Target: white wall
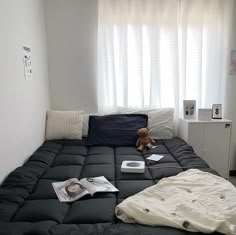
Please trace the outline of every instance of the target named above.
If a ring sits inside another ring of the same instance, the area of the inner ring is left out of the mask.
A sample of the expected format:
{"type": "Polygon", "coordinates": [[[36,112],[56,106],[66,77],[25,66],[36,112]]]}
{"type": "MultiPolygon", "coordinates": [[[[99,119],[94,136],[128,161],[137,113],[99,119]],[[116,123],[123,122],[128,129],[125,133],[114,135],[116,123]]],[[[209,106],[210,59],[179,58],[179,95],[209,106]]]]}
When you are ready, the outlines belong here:
{"type": "Polygon", "coordinates": [[[9,172],[21,165],[44,140],[45,120],[45,116],[46,110],[49,106],[48,84],[47,73],[47,59],[44,21],[43,4],[42,0],[0,0],[0,43],[1,47],[0,66],[0,162],[0,182],[4,179],[9,172]],[[30,46],[32,52],[33,74],[33,80],[29,81],[25,80],[23,66],[23,56],[22,45],[30,46]]]}
{"type": "Polygon", "coordinates": [[[51,107],[54,109],[71,110],[84,110],[88,112],[92,112],[97,111],[96,82],[96,67],[95,69],[96,61],[97,25],[97,0],[45,0],[45,11],[46,29],[48,53],[49,80],[50,88],[51,107]]]}
{"type": "MultiPolygon", "coordinates": [[[[226,83],[226,90],[225,109],[226,117],[232,120],[232,125],[231,144],[231,153],[230,166],[230,170],[236,170],[236,75],[228,75],[226,83]]],[[[236,50],[236,26],[235,28],[236,22],[236,0],[234,0],[234,18],[232,28],[231,48],[229,49],[236,50]]],[[[230,51],[229,53],[229,58],[230,56],[230,51]]],[[[228,71],[229,73],[229,68],[228,71]]]]}

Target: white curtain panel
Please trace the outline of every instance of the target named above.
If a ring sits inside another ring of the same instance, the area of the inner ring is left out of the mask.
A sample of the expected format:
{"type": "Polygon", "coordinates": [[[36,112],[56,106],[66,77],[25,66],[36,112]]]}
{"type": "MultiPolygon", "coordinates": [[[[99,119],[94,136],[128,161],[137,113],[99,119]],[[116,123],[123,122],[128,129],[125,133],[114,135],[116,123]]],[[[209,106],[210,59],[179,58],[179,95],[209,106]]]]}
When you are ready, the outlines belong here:
{"type": "Polygon", "coordinates": [[[182,112],[182,99],[197,99],[197,107],[210,107],[214,103],[223,103],[224,95],[224,83],[226,74],[229,40],[232,18],[233,0],[99,0],[98,27],[98,101],[99,111],[113,110],[118,107],[158,108],[173,107],[177,116],[182,112]]]}

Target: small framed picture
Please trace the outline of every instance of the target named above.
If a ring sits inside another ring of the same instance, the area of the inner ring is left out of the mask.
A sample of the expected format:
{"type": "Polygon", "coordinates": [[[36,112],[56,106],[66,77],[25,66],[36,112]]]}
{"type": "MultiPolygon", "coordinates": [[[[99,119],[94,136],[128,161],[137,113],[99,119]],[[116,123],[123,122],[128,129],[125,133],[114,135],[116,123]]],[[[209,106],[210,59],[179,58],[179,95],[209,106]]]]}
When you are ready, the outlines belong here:
{"type": "Polygon", "coordinates": [[[215,119],[222,119],[222,105],[220,104],[213,104],[212,109],[212,118],[215,119]]]}
{"type": "Polygon", "coordinates": [[[184,119],[195,119],[196,117],[196,100],[183,100],[183,105],[184,119]]]}

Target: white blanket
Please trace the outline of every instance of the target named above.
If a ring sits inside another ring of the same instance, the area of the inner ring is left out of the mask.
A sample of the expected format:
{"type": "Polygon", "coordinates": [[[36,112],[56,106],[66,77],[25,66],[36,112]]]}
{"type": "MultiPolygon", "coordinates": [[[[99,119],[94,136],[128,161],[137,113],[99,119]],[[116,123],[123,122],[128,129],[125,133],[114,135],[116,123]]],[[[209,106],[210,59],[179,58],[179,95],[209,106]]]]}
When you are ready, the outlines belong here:
{"type": "Polygon", "coordinates": [[[126,199],[116,207],[116,216],[124,222],[127,223],[137,223],[155,226],[156,225],[170,226],[189,231],[197,232],[210,233],[217,231],[226,234],[236,234],[236,188],[228,181],[215,175],[195,169],[191,169],[172,177],[164,178],[155,185],[146,189],[139,193],[126,199]]]}

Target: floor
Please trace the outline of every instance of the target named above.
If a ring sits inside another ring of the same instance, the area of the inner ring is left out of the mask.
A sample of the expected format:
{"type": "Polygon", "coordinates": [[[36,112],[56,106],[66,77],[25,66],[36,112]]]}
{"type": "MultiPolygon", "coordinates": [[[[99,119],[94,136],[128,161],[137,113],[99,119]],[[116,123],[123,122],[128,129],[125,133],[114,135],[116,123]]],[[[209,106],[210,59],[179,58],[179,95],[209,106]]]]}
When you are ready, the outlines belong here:
{"type": "Polygon", "coordinates": [[[235,187],[236,185],[236,176],[230,176],[230,179],[229,179],[232,184],[234,184],[235,187]]]}

